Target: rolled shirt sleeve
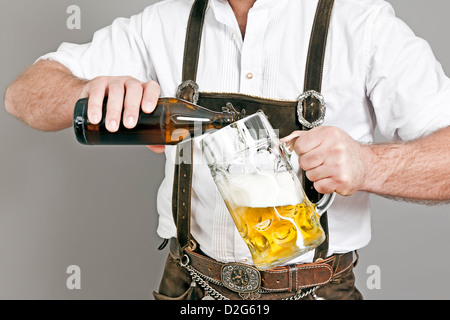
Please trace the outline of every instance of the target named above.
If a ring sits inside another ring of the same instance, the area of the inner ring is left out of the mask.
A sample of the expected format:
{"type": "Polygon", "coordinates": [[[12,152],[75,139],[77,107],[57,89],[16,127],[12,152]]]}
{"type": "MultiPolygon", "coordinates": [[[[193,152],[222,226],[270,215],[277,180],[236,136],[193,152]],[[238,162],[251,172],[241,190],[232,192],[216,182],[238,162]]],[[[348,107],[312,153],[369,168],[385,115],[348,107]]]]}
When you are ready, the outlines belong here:
{"type": "Polygon", "coordinates": [[[372,103],[381,134],[390,140],[411,140],[419,138],[439,129],[450,125],[450,82],[443,70],[441,65],[436,59],[428,43],[415,35],[407,25],[395,16],[394,11],[389,4],[384,3],[381,7],[374,7],[369,25],[373,25],[369,33],[367,83],[366,81],[367,94],[372,103]]]}
{"type": "Polygon", "coordinates": [[[99,76],[131,76],[141,81],[147,81],[154,78],[154,74],[147,48],[151,35],[149,29],[143,27],[143,21],[151,21],[152,11],[150,6],[141,13],[128,18],[117,18],[111,25],[100,30],[95,33],[91,42],[86,44],[62,43],[56,51],[40,57],[37,61],[42,60],[51,60],[59,62],[68,68],[76,77],[89,80],[99,76]]]}

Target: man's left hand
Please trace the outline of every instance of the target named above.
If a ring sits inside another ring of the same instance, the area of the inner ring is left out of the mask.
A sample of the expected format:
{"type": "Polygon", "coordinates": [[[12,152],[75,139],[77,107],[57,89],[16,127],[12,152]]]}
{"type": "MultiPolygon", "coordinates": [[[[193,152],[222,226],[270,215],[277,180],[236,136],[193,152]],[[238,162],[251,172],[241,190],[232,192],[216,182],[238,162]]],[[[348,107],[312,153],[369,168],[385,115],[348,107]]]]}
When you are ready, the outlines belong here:
{"type": "Polygon", "coordinates": [[[314,186],[317,191],[324,194],[335,192],[344,196],[349,196],[362,189],[366,178],[365,146],[359,143],[352,138],[344,131],[336,127],[320,126],[307,131],[295,131],[288,136],[281,139],[291,151],[293,150],[298,154],[300,167],[305,171],[307,177],[310,181],[314,182],[314,186]]]}

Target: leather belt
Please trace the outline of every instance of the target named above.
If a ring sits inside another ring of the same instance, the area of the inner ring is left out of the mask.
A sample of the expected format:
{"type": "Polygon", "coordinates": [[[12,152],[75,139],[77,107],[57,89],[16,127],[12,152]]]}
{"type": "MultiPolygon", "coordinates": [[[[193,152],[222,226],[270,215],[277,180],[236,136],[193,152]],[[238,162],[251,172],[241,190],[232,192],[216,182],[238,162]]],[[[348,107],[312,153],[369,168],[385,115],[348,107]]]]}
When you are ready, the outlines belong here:
{"type": "MultiPolygon", "coordinates": [[[[206,279],[221,283],[232,290],[228,284],[223,282],[224,267],[234,267],[238,270],[244,270],[238,267],[246,266],[244,268],[255,270],[259,275],[260,285],[254,290],[261,289],[266,292],[297,292],[298,290],[323,285],[330,282],[333,278],[351,267],[356,265],[356,261],[354,262],[353,252],[349,252],[344,254],[335,254],[323,260],[319,260],[313,263],[297,264],[278,267],[264,271],[260,271],[249,265],[245,265],[241,263],[222,263],[202,254],[193,251],[189,249],[184,250],[185,257],[180,258],[178,245],[175,239],[171,239],[170,244],[170,251],[173,257],[183,263],[187,263],[198,272],[206,279]],[[183,262],[183,258],[187,260],[183,262]]],[[[246,277],[252,277],[251,273],[246,277]]],[[[233,290],[238,292],[239,290],[233,290]]]]}

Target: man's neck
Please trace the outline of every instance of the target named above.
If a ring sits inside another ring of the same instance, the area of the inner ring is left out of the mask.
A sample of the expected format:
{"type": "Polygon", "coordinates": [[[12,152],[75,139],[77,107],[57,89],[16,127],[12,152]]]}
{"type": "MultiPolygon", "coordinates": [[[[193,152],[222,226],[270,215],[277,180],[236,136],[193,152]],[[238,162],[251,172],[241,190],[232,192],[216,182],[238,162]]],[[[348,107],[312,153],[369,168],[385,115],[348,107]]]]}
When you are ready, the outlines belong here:
{"type": "Polygon", "coordinates": [[[244,39],[246,29],[248,13],[250,9],[254,4],[257,0],[228,0],[229,3],[236,17],[242,36],[244,39]]]}

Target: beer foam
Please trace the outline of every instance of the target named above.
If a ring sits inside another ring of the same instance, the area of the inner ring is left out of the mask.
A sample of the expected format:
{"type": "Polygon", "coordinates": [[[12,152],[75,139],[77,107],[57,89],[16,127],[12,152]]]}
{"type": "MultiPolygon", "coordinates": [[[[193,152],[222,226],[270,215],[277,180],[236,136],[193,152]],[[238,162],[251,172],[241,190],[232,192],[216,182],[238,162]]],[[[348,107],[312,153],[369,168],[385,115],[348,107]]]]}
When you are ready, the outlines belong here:
{"type": "Polygon", "coordinates": [[[227,178],[216,182],[224,200],[229,204],[237,206],[250,207],[257,208],[298,204],[304,200],[302,189],[298,179],[289,172],[286,171],[274,173],[262,173],[246,175],[227,175],[227,178]]]}

